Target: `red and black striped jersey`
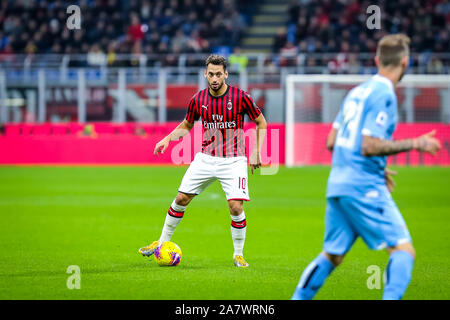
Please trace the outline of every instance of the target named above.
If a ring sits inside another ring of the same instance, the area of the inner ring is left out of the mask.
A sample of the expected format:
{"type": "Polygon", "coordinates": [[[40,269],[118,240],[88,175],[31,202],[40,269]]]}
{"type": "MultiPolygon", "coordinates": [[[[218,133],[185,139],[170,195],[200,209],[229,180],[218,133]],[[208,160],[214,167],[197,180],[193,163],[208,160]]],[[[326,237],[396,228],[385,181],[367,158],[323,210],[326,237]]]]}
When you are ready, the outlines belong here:
{"type": "Polygon", "coordinates": [[[244,91],[236,87],[228,86],[226,92],[222,95],[217,97],[210,94],[209,88],[200,91],[194,95],[189,104],[188,111],[185,118],[188,122],[193,123],[201,117],[203,129],[202,146],[202,152],[213,156],[222,157],[227,157],[246,156],[244,134],[244,117],[246,113],[251,120],[255,120],[261,113],[260,109],[256,105],[252,98],[244,91]]]}

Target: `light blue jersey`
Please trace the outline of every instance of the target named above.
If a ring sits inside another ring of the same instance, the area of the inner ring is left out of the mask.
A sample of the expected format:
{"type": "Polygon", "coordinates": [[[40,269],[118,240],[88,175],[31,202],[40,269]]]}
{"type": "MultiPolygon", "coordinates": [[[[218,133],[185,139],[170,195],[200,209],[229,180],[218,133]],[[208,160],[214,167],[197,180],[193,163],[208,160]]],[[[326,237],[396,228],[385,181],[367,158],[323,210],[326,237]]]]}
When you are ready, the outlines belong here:
{"type": "Polygon", "coordinates": [[[367,157],[362,155],[362,136],[367,135],[387,140],[391,139],[397,123],[397,101],[392,82],[387,78],[377,74],[369,80],[354,88],[348,93],[343,102],[339,112],[333,125],[338,131],[333,149],[332,166],[327,187],[327,197],[346,196],[353,196],[357,197],[384,192],[385,186],[384,170],[386,166],[387,156],[375,156],[367,157]]]}
{"type": "Polygon", "coordinates": [[[375,156],[366,157],[362,155],[361,148],[363,134],[386,140],[391,139],[397,123],[397,102],[393,86],[390,80],[379,75],[375,75],[368,81],[352,89],[345,98],[337,117],[333,125],[338,131],[334,145],[332,165],[327,188],[327,203],[325,223],[324,251],[333,254],[340,255],[348,252],[359,235],[371,249],[381,249],[387,246],[393,247],[399,244],[411,241],[411,237],[401,214],[394,202],[386,186],[384,174],[387,157],[375,156]]]}

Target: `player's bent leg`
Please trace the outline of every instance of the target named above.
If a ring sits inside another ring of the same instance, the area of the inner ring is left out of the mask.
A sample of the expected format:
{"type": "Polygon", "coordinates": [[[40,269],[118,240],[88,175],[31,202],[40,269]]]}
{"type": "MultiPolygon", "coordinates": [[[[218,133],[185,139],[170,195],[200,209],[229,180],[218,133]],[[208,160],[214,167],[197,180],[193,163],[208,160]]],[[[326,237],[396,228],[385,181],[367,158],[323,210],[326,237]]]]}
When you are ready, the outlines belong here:
{"type": "Polygon", "coordinates": [[[243,257],[243,250],[245,242],[246,228],[246,219],[245,214],[243,208],[243,200],[230,200],[228,201],[231,220],[231,233],[234,247],[233,260],[235,267],[248,267],[249,265],[243,257]]]}
{"type": "Polygon", "coordinates": [[[233,216],[239,216],[243,211],[243,201],[241,200],[228,200],[230,214],[233,216]]]}
{"type": "Polygon", "coordinates": [[[336,267],[338,265],[343,261],[344,255],[333,255],[329,254],[324,251],[319,254],[306,268],[302,274],[300,280],[294,293],[291,300],[312,300],[317,292],[323,285],[328,276],[329,276],[336,267]]]}
{"type": "Polygon", "coordinates": [[[169,208],[165,220],[161,235],[159,240],[154,241],[147,246],[140,248],[138,252],[142,255],[148,257],[152,255],[158,246],[160,244],[166,241],[170,241],[173,234],[176,228],[181,221],[185,211],[186,207],[195,196],[194,194],[187,194],[179,192],[169,208]]]}
{"type": "Polygon", "coordinates": [[[409,242],[405,243],[399,244],[394,247],[387,247],[386,250],[389,254],[390,255],[397,251],[402,250],[400,251],[405,251],[411,254],[414,259],[415,259],[416,253],[414,248],[411,242],[409,242]]]}
{"type": "Polygon", "coordinates": [[[326,253],[328,252],[323,251],[322,254],[336,267],[340,265],[343,261],[345,256],[345,254],[341,255],[337,255],[326,253]]]}
{"type": "Polygon", "coordinates": [[[327,203],[325,219],[325,230],[323,250],[306,268],[301,275],[300,280],[291,299],[294,300],[312,300],[327,278],[332,272],[343,260],[345,255],[351,248],[357,237],[348,221],[345,217],[345,209],[341,204],[341,199],[336,197],[327,198],[327,203]]]}
{"type": "Polygon", "coordinates": [[[184,215],[185,210],[187,206],[192,200],[196,196],[193,194],[186,194],[179,191],[175,199],[172,203],[167,213],[164,225],[159,241],[161,243],[168,241],[170,241],[174,232],[184,215]]]}
{"type": "Polygon", "coordinates": [[[385,285],[383,293],[383,300],[398,300],[402,299],[411,279],[415,256],[415,252],[414,248],[410,242],[406,242],[386,249],[390,255],[387,267],[385,273],[385,285]]]}
{"type": "MultiPolygon", "coordinates": [[[[405,222],[400,212],[388,191],[379,193],[379,197],[375,199],[369,198],[358,199],[358,201],[352,203],[360,210],[353,210],[348,214],[353,214],[352,220],[355,227],[370,249],[377,249],[386,248],[390,255],[387,267],[385,273],[385,284],[383,295],[383,300],[397,300],[402,299],[411,279],[415,256],[415,252],[411,242],[411,237],[405,222]],[[359,211],[357,215],[354,211],[359,211]]],[[[351,207],[350,203],[346,204],[351,207]]]]}
{"type": "Polygon", "coordinates": [[[176,195],[175,201],[177,205],[184,206],[186,207],[192,200],[196,195],[197,194],[185,194],[187,193],[178,192],[177,197],[176,195]]]}

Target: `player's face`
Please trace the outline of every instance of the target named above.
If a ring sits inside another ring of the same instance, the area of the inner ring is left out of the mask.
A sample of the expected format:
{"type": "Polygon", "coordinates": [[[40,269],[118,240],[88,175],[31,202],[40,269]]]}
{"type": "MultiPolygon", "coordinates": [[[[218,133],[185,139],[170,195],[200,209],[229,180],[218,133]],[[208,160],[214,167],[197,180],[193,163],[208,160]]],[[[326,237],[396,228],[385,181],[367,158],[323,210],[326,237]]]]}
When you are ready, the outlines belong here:
{"type": "Polygon", "coordinates": [[[211,90],[216,92],[220,90],[225,82],[225,80],[228,76],[228,72],[224,70],[223,66],[221,65],[217,65],[209,64],[206,69],[205,72],[205,77],[207,78],[209,86],[211,90]]]}

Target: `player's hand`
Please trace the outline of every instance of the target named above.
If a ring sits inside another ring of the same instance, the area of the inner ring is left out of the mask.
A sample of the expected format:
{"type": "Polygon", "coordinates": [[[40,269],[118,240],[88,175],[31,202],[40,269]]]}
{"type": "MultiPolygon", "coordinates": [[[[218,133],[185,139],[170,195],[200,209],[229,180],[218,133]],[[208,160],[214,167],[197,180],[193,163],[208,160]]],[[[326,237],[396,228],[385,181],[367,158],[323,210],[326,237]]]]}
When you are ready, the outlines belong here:
{"type": "Polygon", "coordinates": [[[393,176],[397,175],[397,172],[387,168],[385,168],[385,180],[388,190],[392,193],[395,186],[396,186],[395,182],[392,177],[393,176]]]}
{"type": "Polygon", "coordinates": [[[426,152],[431,154],[435,156],[436,152],[440,150],[441,146],[440,142],[434,137],[436,133],[436,130],[433,130],[428,133],[425,134],[418,137],[413,140],[413,149],[417,150],[420,152],[426,152]]]}
{"type": "Polygon", "coordinates": [[[165,137],[165,138],[158,142],[155,147],[154,150],[154,155],[158,156],[159,153],[163,154],[164,152],[168,147],[170,142],[170,138],[169,137],[165,137]]]}
{"type": "Polygon", "coordinates": [[[261,159],[260,154],[259,152],[256,152],[252,153],[249,159],[251,169],[251,173],[253,174],[255,169],[259,168],[261,165],[261,159]]]}

